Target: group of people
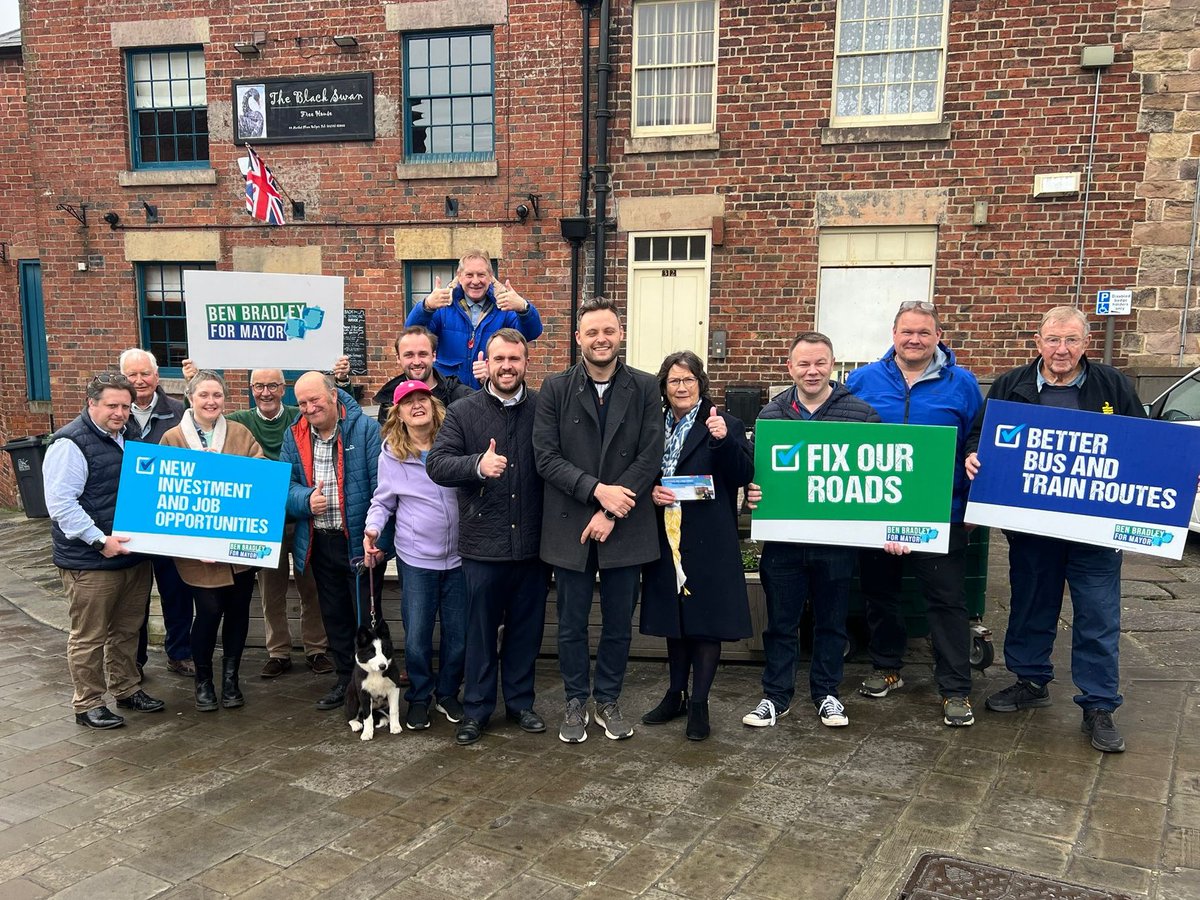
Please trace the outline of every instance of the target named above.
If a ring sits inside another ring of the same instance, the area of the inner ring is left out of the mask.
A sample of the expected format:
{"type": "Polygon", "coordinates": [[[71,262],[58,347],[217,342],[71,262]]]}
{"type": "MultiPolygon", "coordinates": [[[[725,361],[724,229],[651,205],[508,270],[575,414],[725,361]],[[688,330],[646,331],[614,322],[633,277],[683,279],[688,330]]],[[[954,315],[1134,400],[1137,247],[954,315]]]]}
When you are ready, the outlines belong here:
{"type": "MultiPolygon", "coordinates": [[[[84,413],[56,435],[44,465],[55,551],[72,610],[68,655],[78,722],[96,728],[118,727],[124,719],[104,706],[106,689],[120,708],[151,712],[164,707],[141,688],[136,646],[154,571],[163,600],[168,668],[194,675],[197,709],[241,706],[239,672],[256,569],[222,563],[145,558],[129,552],[111,527],[124,441],[153,439],[172,446],[283,460],[291,465],[286,539],[302,600],[302,637],[310,667],[336,676],[318,709],[340,708],[351,680],[357,626],[382,619],[383,568],[394,555],[402,588],[408,728],[425,729],[434,710],[455,725],[458,745],[477,743],[490,727],[500,688],[507,718],[529,733],[548,729],[535,704],[535,674],[551,577],[556,588],[558,661],[565,693],[558,738],[570,744],[585,741],[592,722],[611,740],[630,738],[635,729],[620,704],[637,601],[641,632],[666,639],[669,683],[660,703],[640,717],[646,726],[683,719],[689,740],[710,735],[708,700],[724,642],[748,638],[752,629],[738,538],[739,496],[752,508],[762,499],[745,424],[713,404],[703,361],[688,349],[668,355],[656,376],[627,367],[620,357],[624,334],[617,306],[599,297],[580,306],[575,335],[582,362],[528,386],[529,344],[542,333],[537,310],[507,284],[496,283],[487,254],[475,250],[462,258],[455,281],[416,305],[394,347],[402,371],[378,393],[379,421],[369,418],[348,391],[348,362],[295,381],[296,407],[283,405],[283,373],[259,368],[250,375],[255,408],[226,414],[222,376],[187,366],[186,409],[160,391],[153,358],[138,349],[121,356],[122,371],[90,380],[84,413]],[[676,495],[677,476],[699,476],[706,486],[691,500],[676,495]],[[601,625],[592,665],[588,627],[598,583],[601,625]],[[218,679],[213,658],[219,629],[223,658],[218,679]]],[[[813,331],[792,340],[786,366],[794,386],[769,401],[760,418],[952,426],[957,434],[949,551],[908,555],[907,544],[862,552],[842,546],[769,541],[762,547],[761,576],[767,603],[761,701],[741,719],[749,727],[773,726],[791,711],[798,665],[797,630],[806,605],[813,610],[810,700],[824,726],[848,725],[841,689],[850,581],[857,565],[866,607],[873,670],[857,691],[877,700],[900,688],[907,639],[898,590],[904,566],[915,575],[927,604],[941,719],[949,727],[971,726],[970,630],[963,589],[969,526],[963,519],[985,403],[975,376],[955,363],[934,304],[914,300],[899,306],[887,354],[837,383],[831,339],[813,331]]],[[[1120,552],[1015,532],[1009,536],[1012,600],[1004,660],[1017,682],[986,699],[987,708],[1001,712],[1048,705],[1052,643],[1067,581],[1075,608],[1072,667],[1085,732],[1100,751],[1125,749],[1117,727],[1120,552]]],[[[1037,333],[1038,358],[994,382],[989,398],[1140,416],[1143,408],[1119,371],[1086,360],[1088,321],[1077,309],[1061,306],[1047,313],[1037,333]]],[[[277,570],[259,572],[269,653],[263,677],[281,676],[292,664],[284,598],[290,568],[285,554],[277,570]]]]}

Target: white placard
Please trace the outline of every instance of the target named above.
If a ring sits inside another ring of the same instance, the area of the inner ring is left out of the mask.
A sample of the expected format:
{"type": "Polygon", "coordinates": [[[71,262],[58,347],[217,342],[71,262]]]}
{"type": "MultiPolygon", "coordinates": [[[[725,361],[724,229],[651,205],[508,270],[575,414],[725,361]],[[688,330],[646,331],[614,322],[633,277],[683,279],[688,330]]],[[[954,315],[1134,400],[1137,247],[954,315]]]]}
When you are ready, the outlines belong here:
{"type": "Polygon", "coordinates": [[[284,369],[331,369],[343,352],[344,278],[327,276],[185,270],[183,283],[188,333],[188,355],[199,367],[221,369],[279,368],[284,369]]]}
{"type": "Polygon", "coordinates": [[[1129,315],[1132,310],[1132,290],[1104,290],[1097,293],[1096,315],[1129,315]]]}

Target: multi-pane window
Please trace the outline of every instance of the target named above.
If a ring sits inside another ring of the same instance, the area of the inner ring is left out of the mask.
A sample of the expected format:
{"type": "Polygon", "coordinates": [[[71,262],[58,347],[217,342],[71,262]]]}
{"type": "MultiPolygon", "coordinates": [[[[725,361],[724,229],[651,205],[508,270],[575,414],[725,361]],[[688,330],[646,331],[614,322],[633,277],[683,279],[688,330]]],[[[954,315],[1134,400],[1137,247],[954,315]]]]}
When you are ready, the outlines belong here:
{"type": "Polygon", "coordinates": [[[411,162],[486,161],[494,158],[494,56],[492,31],[480,31],[409,35],[404,43],[406,159],[411,162]]]}
{"type": "Polygon", "coordinates": [[[907,123],[927,123],[940,121],[945,58],[948,0],[840,0],[838,6],[832,125],[907,123]]]}
{"type": "Polygon", "coordinates": [[[716,100],[716,0],[650,0],[634,4],[634,109],[632,134],[642,136],[660,134],[705,133],[714,131],[716,100]]]}
{"type": "Polygon", "coordinates": [[[406,299],[405,312],[406,316],[418,304],[433,291],[435,278],[440,278],[441,287],[446,287],[454,277],[458,262],[451,260],[440,260],[438,261],[410,261],[405,264],[406,286],[406,299]]]}
{"type": "Polygon", "coordinates": [[[200,47],[129,51],[127,56],[133,164],[135,168],[171,167],[178,168],[206,165],[209,158],[209,137],[204,56],[200,47]]]}
{"type": "Polygon", "coordinates": [[[216,267],[210,263],[156,263],[138,263],[137,274],[143,348],[153,353],[165,374],[180,374],[183,359],[188,358],[187,328],[183,284],[184,270],[211,270],[216,267]]]}

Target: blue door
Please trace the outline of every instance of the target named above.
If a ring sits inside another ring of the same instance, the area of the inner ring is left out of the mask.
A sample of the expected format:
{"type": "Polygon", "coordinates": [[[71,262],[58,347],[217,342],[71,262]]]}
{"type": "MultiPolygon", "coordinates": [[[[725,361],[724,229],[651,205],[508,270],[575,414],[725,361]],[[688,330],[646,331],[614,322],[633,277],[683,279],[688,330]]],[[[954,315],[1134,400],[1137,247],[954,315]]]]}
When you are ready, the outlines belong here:
{"type": "Polygon", "coordinates": [[[27,377],[27,398],[31,401],[47,401],[51,400],[49,362],[42,287],[40,260],[19,260],[18,264],[19,290],[24,342],[24,354],[27,377]]]}

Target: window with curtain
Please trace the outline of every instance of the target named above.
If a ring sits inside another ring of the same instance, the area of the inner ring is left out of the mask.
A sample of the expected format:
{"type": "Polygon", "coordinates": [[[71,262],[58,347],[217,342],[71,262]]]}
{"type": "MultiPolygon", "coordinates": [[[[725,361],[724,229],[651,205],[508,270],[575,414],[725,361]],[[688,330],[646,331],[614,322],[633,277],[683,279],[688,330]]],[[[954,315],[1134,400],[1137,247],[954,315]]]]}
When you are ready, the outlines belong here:
{"type": "Polygon", "coordinates": [[[207,166],[209,158],[209,131],[207,115],[206,78],[203,49],[196,47],[129,51],[127,58],[132,163],[134,168],[183,168],[207,166]]]}
{"type": "Polygon", "coordinates": [[[948,0],[842,0],[838,3],[832,125],[913,124],[940,122],[945,64],[948,0]]]}
{"type": "Polygon", "coordinates": [[[634,88],[632,133],[636,136],[699,133],[712,133],[715,129],[717,36],[716,32],[717,0],[648,0],[634,3],[633,80],[634,88]]]}

